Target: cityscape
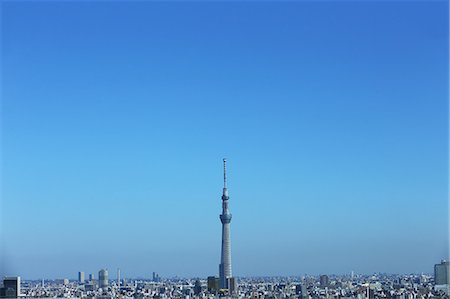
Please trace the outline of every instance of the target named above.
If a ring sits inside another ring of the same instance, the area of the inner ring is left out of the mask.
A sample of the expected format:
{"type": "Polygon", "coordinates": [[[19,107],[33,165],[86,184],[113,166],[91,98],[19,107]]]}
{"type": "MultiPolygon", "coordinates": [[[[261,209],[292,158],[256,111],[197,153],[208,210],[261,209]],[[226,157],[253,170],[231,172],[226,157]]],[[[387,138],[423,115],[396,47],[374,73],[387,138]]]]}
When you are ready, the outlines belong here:
{"type": "Polygon", "coordinates": [[[449,298],[450,274],[450,262],[443,260],[438,264],[434,265],[434,275],[424,274],[396,275],[389,274],[357,275],[352,271],[350,275],[336,276],[321,275],[317,277],[312,276],[292,277],[275,277],[237,278],[232,276],[230,223],[232,218],[229,207],[229,194],[227,184],[226,159],[223,158],[223,176],[222,211],[220,218],[222,225],[221,257],[218,269],[219,276],[210,276],[206,278],[162,278],[154,271],[151,279],[140,279],[122,278],[119,268],[115,280],[110,278],[108,269],[100,269],[97,278],[93,272],[87,278],[84,271],[78,272],[78,280],[65,278],[53,280],[29,281],[21,281],[21,277],[5,277],[0,292],[0,298],[95,298],[99,299],[114,298],[150,298],[154,299],[169,298],[238,298],[267,299],[346,298],[370,299],[379,298],[406,299],[427,298],[449,298]]]}
{"type": "Polygon", "coordinates": [[[102,268],[98,273],[98,280],[93,273],[86,277],[84,272],[78,272],[78,279],[33,280],[21,281],[19,277],[8,277],[3,279],[3,286],[0,290],[2,298],[15,298],[19,297],[36,298],[177,298],[187,299],[192,298],[241,298],[264,299],[288,298],[295,299],[318,298],[355,298],[362,299],[385,298],[401,299],[424,298],[448,298],[448,281],[449,261],[444,261],[434,266],[434,275],[420,274],[398,275],[378,273],[371,275],[360,275],[353,273],[346,275],[330,275],[291,277],[245,277],[238,279],[238,284],[233,285],[233,289],[220,289],[218,277],[196,278],[187,279],[179,278],[162,278],[153,272],[153,278],[147,279],[140,279],[121,278],[119,268],[117,272],[117,279],[111,279],[108,270],[102,268]]]}
{"type": "Polygon", "coordinates": [[[67,0],[0,0],[0,299],[354,299],[450,299],[449,108],[450,1],[446,0],[237,0],[67,0]]]}

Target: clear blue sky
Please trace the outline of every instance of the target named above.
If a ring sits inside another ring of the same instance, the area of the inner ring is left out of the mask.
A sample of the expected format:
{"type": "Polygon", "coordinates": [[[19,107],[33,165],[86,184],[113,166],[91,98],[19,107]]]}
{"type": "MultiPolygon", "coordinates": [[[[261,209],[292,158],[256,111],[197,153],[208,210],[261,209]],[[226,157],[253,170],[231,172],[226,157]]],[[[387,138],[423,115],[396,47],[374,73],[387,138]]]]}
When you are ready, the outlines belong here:
{"type": "Polygon", "coordinates": [[[432,272],[433,265],[448,255],[448,5],[446,1],[382,2],[131,2],[11,2],[2,2],[2,244],[3,274],[17,274],[27,278],[75,277],[77,271],[94,272],[105,266],[113,272],[119,267],[125,277],[150,276],[154,270],[164,276],[217,276],[220,253],[220,220],[222,177],[222,157],[228,157],[230,196],[233,270],[235,275],[292,275],[329,273],[432,272]]]}

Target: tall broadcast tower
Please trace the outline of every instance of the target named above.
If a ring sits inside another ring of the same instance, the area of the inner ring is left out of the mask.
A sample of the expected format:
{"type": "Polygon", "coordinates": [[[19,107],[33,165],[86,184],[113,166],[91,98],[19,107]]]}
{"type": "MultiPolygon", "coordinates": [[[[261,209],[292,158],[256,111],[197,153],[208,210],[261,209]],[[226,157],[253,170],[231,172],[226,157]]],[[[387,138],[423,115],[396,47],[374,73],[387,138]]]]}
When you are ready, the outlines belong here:
{"type": "Polygon", "coordinates": [[[220,218],[222,225],[222,235],[221,258],[221,262],[219,266],[219,285],[220,289],[228,289],[233,292],[235,287],[235,282],[232,277],[231,256],[230,224],[232,217],[228,207],[229,203],[229,199],[227,187],[226,168],[226,159],[223,159],[224,175],[224,183],[222,199],[222,215],[221,213],[220,218]]]}

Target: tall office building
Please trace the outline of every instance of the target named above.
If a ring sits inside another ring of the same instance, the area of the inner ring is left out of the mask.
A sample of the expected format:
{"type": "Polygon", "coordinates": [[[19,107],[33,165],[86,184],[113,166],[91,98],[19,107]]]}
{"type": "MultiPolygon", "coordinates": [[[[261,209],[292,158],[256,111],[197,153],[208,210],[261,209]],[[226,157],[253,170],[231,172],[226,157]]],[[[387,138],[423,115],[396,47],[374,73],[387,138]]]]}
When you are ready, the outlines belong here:
{"type": "Polygon", "coordinates": [[[221,258],[221,262],[219,266],[219,286],[221,289],[225,289],[229,288],[227,279],[232,277],[231,256],[230,224],[232,217],[228,207],[229,203],[229,199],[227,186],[226,167],[226,159],[223,159],[224,175],[224,183],[222,199],[222,215],[221,213],[220,218],[222,225],[222,235],[221,258]]]}
{"type": "Polygon", "coordinates": [[[99,287],[103,289],[104,288],[108,287],[109,283],[108,277],[108,273],[107,269],[101,269],[98,274],[99,276],[98,281],[99,279],[99,287]]]}
{"type": "Polygon", "coordinates": [[[121,285],[120,276],[120,269],[118,269],[117,272],[117,284],[119,290],[120,288],[120,283],[121,285]]]}
{"type": "Polygon", "coordinates": [[[5,277],[3,280],[3,286],[0,290],[0,297],[7,298],[16,298],[20,296],[20,277],[5,277]]]}
{"type": "Polygon", "coordinates": [[[160,282],[161,280],[160,276],[155,272],[153,272],[153,281],[156,282],[160,282]]]}
{"type": "Polygon", "coordinates": [[[198,295],[200,294],[202,289],[200,281],[198,279],[195,281],[194,288],[194,295],[198,295]]]}
{"type": "Polygon", "coordinates": [[[85,279],[85,273],[83,272],[78,272],[78,279],[79,283],[84,283],[85,279]]]}
{"type": "Polygon", "coordinates": [[[89,274],[89,281],[93,281],[95,278],[93,273],[89,274]]]}
{"type": "Polygon", "coordinates": [[[207,279],[207,290],[210,292],[214,292],[218,291],[219,287],[219,279],[217,277],[213,276],[209,276],[207,279]]]}
{"type": "Polygon", "coordinates": [[[236,279],[234,277],[231,277],[227,278],[227,287],[229,291],[229,294],[235,294],[237,291],[237,286],[236,279]]]}
{"type": "Polygon", "coordinates": [[[299,297],[298,298],[300,299],[309,297],[308,296],[308,292],[305,284],[303,283],[296,285],[296,293],[299,297]]]}
{"type": "Polygon", "coordinates": [[[442,260],[440,264],[436,264],[434,267],[434,273],[435,285],[446,285],[450,284],[449,282],[450,278],[449,274],[450,262],[448,261],[442,260]]]}
{"type": "Polygon", "coordinates": [[[329,284],[329,277],[326,275],[321,275],[320,278],[320,286],[323,287],[327,287],[329,284]]]}

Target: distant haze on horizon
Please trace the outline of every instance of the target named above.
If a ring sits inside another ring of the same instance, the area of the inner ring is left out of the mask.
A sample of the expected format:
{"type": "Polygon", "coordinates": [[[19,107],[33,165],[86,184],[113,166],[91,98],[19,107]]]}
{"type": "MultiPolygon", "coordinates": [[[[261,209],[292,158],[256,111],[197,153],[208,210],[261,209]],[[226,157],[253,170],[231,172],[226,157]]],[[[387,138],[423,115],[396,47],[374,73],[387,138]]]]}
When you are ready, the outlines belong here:
{"type": "Polygon", "coordinates": [[[19,275],[25,279],[76,277],[78,271],[97,274],[101,268],[109,268],[111,278],[120,267],[123,277],[151,277],[153,270],[163,277],[203,277],[219,274],[221,227],[222,157],[228,158],[233,276],[301,275],[327,273],[432,273],[433,265],[448,257],[448,5],[447,1],[317,2],[143,2],[60,2],[2,1],[2,151],[1,254],[0,275],[19,275]]]}

